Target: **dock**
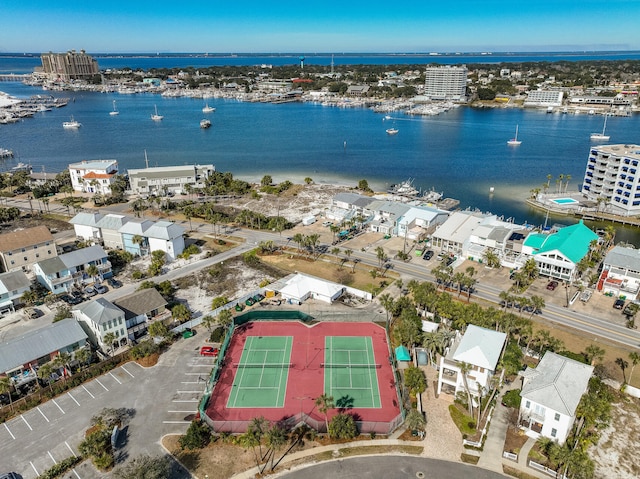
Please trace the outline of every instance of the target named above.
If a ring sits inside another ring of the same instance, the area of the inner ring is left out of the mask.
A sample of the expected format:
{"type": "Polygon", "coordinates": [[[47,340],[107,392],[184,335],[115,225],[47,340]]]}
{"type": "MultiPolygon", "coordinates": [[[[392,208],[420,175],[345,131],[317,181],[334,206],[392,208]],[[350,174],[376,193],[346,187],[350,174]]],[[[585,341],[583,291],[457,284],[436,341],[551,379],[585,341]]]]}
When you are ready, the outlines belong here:
{"type": "Polygon", "coordinates": [[[528,205],[539,210],[557,215],[580,218],[586,221],[598,221],[618,223],[617,224],[640,227],[640,217],[634,216],[625,216],[617,215],[603,211],[599,211],[595,208],[581,207],[569,209],[556,206],[550,206],[549,204],[540,202],[535,199],[530,198],[525,201],[528,205]]]}

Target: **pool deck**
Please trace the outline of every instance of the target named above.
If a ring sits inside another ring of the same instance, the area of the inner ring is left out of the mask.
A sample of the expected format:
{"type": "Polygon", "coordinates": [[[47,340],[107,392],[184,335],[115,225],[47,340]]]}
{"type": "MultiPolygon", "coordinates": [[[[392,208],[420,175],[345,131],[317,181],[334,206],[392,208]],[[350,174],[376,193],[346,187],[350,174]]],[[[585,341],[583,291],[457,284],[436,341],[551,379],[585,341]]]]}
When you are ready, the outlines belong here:
{"type": "Polygon", "coordinates": [[[574,194],[552,195],[539,195],[535,198],[527,198],[526,203],[535,208],[556,215],[579,217],[587,221],[601,221],[618,223],[623,225],[640,226],[640,217],[634,216],[623,216],[604,211],[598,211],[597,207],[592,206],[592,202],[586,203],[581,194],[578,193],[574,194]],[[553,200],[566,199],[572,198],[575,202],[560,204],[553,200]]]}

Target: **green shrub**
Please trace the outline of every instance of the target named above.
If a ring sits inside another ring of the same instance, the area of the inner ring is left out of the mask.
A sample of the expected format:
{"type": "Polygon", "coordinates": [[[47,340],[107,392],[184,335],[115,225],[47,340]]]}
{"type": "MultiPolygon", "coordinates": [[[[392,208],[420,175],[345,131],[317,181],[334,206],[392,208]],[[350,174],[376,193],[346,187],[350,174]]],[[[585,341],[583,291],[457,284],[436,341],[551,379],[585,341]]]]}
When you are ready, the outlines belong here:
{"type": "Polygon", "coordinates": [[[212,342],[218,343],[223,341],[226,332],[225,328],[219,327],[212,331],[209,340],[211,342],[212,342]]]}
{"type": "Polygon", "coordinates": [[[142,279],[145,275],[142,271],[137,270],[132,273],[132,278],[136,280],[142,279]]]}
{"type": "Polygon", "coordinates": [[[159,351],[159,346],[153,341],[144,341],[134,346],[131,350],[131,355],[133,359],[138,359],[149,356],[159,351]]]}
{"type": "Polygon", "coordinates": [[[37,477],[40,479],[54,479],[60,476],[72,468],[84,459],[77,456],[67,458],[59,462],[37,477]]]}
{"type": "Polygon", "coordinates": [[[519,389],[515,389],[506,392],[503,396],[502,402],[505,406],[510,408],[519,409],[521,400],[520,394],[521,390],[519,389]]]}
{"type": "Polygon", "coordinates": [[[211,441],[211,431],[207,425],[201,421],[192,421],[185,435],[181,436],[178,441],[182,450],[187,449],[189,450],[200,449],[206,446],[211,441]]]}

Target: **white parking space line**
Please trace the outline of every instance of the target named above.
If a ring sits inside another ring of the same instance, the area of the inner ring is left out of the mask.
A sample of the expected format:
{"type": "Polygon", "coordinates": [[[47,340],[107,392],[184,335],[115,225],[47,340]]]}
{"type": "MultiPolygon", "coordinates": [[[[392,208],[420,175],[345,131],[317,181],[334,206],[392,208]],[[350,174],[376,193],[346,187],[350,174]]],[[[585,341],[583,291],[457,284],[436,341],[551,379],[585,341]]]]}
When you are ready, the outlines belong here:
{"type": "Polygon", "coordinates": [[[65,441],[65,444],[74,457],[77,457],[76,453],[75,453],[69,445],[67,441],[65,441]]]}
{"type": "Polygon", "coordinates": [[[28,427],[31,431],[33,431],[32,427],[30,425],[26,420],[23,415],[20,416],[24,422],[28,427]]]}
{"type": "Polygon", "coordinates": [[[67,414],[65,412],[55,400],[56,399],[52,399],[52,401],[60,410],[63,414],[67,414]]]}
{"type": "Polygon", "coordinates": [[[81,478],[78,474],[75,469],[72,469],[73,472],[77,478],[77,479],[81,479],[81,478]]]}
{"type": "Polygon", "coordinates": [[[111,373],[113,372],[109,372],[109,376],[110,374],[117,383],[118,381],[118,384],[122,384],[122,383],[116,376],[111,373]]]}
{"type": "Polygon", "coordinates": [[[80,406],[80,405],[76,399],[72,396],[70,392],[67,393],[70,398],[78,405],[76,406],[80,406]]]}
{"type": "Polygon", "coordinates": [[[181,384],[197,384],[202,381],[182,381],[181,384]]]}
{"type": "Polygon", "coordinates": [[[38,478],[40,474],[39,473],[32,462],[30,460],[30,464],[35,473],[38,478]]]}
{"type": "Polygon", "coordinates": [[[169,410],[166,412],[173,413],[184,413],[193,414],[197,413],[197,410],[186,411],[184,410],[169,410]]]}
{"type": "Polygon", "coordinates": [[[194,373],[188,372],[186,373],[184,374],[186,375],[195,376],[199,376],[203,373],[194,373]]]}
{"type": "Polygon", "coordinates": [[[163,424],[191,424],[191,421],[163,421],[163,424]]]}
{"type": "Polygon", "coordinates": [[[105,390],[106,391],[110,391],[103,385],[105,384],[101,384],[103,383],[97,378],[95,379],[97,383],[101,385],[105,390]]]}
{"type": "Polygon", "coordinates": [[[94,400],[95,398],[95,397],[83,384],[82,387],[94,400]]]}
{"type": "Polygon", "coordinates": [[[121,366],[122,371],[123,370],[133,378],[135,377],[134,375],[129,372],[126,368],[123,367],[125,366],[121,366]]]}
{"type": "Polygon", "coordinates": [[[9,429],[6,423],[4,423],[4,425],[8,433],[9,433],[13,440],[17,439],[15,437],[9,429]]]}
{"type": "Polygon", "coordinates": [[[199,399],[194,399],[192,400],[174,400],[171,402],[182,403],[186,403],[188,402],[195,403],[193,402],[198,403],[199,401],[199,399]]]}
{"type": "Polygon", "coordinates": [[[202,393],[202,390],[190,390],[182,391],[178,390],[177,393],[180,394],[184,394],[195,393],[199,394],[202,393]]]}
{"type": "Polygon", "coordinates": [[[47,451],[50,457],[54,463],[55,464],[57,464],[57,462],[53,456],[50,451],[47,451]]]}
{"type": "Polygon", "coordinates": [[[46,415],[43,413],[39,406],[36,407],[36,408],[44,418],[47,422],[50,422],[46,415]]]}

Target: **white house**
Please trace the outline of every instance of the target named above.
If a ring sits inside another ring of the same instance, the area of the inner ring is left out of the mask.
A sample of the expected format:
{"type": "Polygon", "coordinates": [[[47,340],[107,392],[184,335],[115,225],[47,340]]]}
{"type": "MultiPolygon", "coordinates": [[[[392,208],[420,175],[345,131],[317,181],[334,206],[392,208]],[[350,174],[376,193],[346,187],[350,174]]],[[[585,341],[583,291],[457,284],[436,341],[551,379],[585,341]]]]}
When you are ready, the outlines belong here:
{"type": "Polygon", "coordinates": [[[111,194],[111,185],[115,176],[118,172],[118,165],[117,160],[84,160],[78,163],[69,164],[69,170],[72,186],[75,191],[90,193],[111,194]]]}
{"type": "Polygon", "coordinates": [[[638,294],[640,290],[640,250],[617,245],[608,252],[603,263],[603,269],[598,282],[597,289],[605,293],[611,293],[617,296],[624,295],[629,299],[638,299],[638,294]]]}
{"type": "Polygon", "coordinates": [[[453,344],[446,355],[441,357],[438,381],[438,395],[442,392],[449,392],[455,395],[461,392],[465,392],[465,381],[461,370],[464,363],[468,364],[470,368],[466,375],[466,382],[472,396],[477,397],[486,393],[491,379],[494,375],[501,355],[506,343],[506,334],[504,333],[468,324],[466,331],[460,340],[453,344]]]}
{"type": "Polygon", "coordinates": [[[98,226],[98,222],[105,216],[96,212],[79,212],[68,222],[73,224],[76,237],[80,237],[86,240],[93,240],[101,238],[100,228],[98,226]]]}
{"type": "Polygon", "coordinates": [[[98,347],[107,353],[113,346],[113,344],[106,344],[105,338],[109,333],[113,333],[115,340],[114,342],[121,346],[127,344],[127,328],[125,320],[125,314],[122,310],[103,298],[100,298],[95,300],[75,306],[72,310],[72,315],[83,327],[94,347],[98,347]]]}
{"type": "Polygon", "coordinates": [[[449,216],[449,212],[434,207],[422,206],[410,206],[404,215],[398,221],[397,235],[411,240],[415,240],[432,228],[444,223],[449,216]]]}
{"type": "Polygon", "coordinates": [[[17,271],[4,273],[0,274],[0,313],[15,311],[15,306],[22,302],[21,297],[25,292],[30,290],[31,282],[24,272],[20,270],[17,271]]]}
{"type": "Polygon", "coordinates": [[[131,219],[125,215],[111,214],[107,214],[96,223],[96,227],[100,229],[100,236],[103,242],[103,245],[108,248],[120,249],[124,249],[124,245],[122,236],[119,229],[131,219]]]}
{"type": "Polygon", "coordinates": [[[265,290],[280,293],[284,300],[290,300],[295,303],[300,303],[309,298],[312,298],[330,304],[342,296],[345,292],[368,300],[372,299],[371,294],[364,291],[353,288],[302,273],[295,273],[288,276],[267,286],[265,290]]]}
{"type": "Polygon", "coordinates": [[[176,223],[168,221],[157,221],[150,227],[144,233],[148,241],[150,251],[154,251],[159,250],[164,251],[171,260],[175,260],[177,256],[183,252],[185,246],[184,239],[184,228],[176,223]]]}
{"type": "Polygon", "coordinates": [[[486,252],[491,251],[495,253],[501,260],[503,264],[516,261],[521,257],[523,240],[530,233],[524,226],[501,220],[495,215],[484,217],[481,221],[470,233],[468,240],[464,242],[465,248],[462,254],[467,258],[478,261],[482,261],[486,252]]]}
{"type": "Polygon", "coordinates": [[[489,215],[468,211],[461,211],[452,213],[445,222],[439,226],[432,236],[432,246],[439,248],[444,252],[460,255],[469,248],[469,241],[472,233],[489,215]]]}
{"type": "Polygon", "coordinates": [[[551,352],[546,352],[536,368],[527,368],[524,372],[520,373],[523,378],[523,384],[521,392],[520,417],[520,426],[526,430],[527,434],[535,438],[542,436],[555,440],[560,444],[564,443],[575,421],[575,413],[582,396],[587,390],[594,367],[551,352]]]}

